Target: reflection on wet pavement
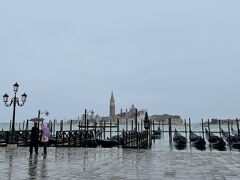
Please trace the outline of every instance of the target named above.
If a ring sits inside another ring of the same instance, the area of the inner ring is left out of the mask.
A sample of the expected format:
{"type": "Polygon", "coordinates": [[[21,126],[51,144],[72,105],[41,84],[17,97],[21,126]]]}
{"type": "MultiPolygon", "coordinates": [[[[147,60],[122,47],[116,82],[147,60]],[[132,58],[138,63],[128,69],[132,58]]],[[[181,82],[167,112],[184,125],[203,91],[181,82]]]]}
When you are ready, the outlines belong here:
{"type": "Polygon", "coordinates": [[[48,147],[48,155],[42,155],[40,150],[39,155],[29,155],[29,150],[25,147],[19,147],[15,150],[11,150],[6,147],[0,147],[0,179],[86,179],[168,179],[240,179],[239,168],[240,170],[240,153],[238,150],[230,149],[227,147],[225,151],[218,151],[207,146],[206,149],[199,150],[189,145],[185,148],[180,150],[169,144],[169,140],[166,134],[163,139],[154,139],[151,149],[143,149],[139,150],[135,149],[109,148],[78,148],[48,147]]]}

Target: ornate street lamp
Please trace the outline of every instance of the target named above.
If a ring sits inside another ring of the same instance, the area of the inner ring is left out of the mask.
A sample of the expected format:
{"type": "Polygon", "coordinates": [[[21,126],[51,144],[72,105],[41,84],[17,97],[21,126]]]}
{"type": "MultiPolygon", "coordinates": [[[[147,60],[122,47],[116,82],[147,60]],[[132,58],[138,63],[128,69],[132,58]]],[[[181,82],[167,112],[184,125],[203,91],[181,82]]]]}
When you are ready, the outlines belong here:
{"type": "Polygon", "coordinates": [[[22,94],[21,99],[22,103],[20,103],[20,101],[18,97],[16,97],[16,96],[19,86],[16,82],[13,86],[14,93],[14,97],[12,98],[10,103],[8,104],[7,104],[9,96],[8,95],[8,94],[3,95],[3,101],[5,104],[5,106],[10,107],[12,104],[13,106],[13,111],[12,126],[10,135],[9,139],[8,146],[15,147],[16,147],[17,143],[16,145],[15,136],[15,119],[16,105],[21,106],[19,107],[23,106],[26,101],[27,97],[26,93],[22,94]]]}

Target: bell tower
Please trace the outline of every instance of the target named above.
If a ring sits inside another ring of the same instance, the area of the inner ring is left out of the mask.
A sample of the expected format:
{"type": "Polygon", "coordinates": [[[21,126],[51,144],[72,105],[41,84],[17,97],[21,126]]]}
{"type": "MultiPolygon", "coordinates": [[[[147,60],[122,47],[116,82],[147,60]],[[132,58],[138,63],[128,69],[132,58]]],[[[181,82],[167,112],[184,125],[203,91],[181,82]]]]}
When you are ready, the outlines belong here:
{"type": "Polygon", "coordinates": [[[115,118],[115,100],[113,95],[113,91],[112,90],[110,101],[110,112],[109,116],[113,121],[115,118]]]}

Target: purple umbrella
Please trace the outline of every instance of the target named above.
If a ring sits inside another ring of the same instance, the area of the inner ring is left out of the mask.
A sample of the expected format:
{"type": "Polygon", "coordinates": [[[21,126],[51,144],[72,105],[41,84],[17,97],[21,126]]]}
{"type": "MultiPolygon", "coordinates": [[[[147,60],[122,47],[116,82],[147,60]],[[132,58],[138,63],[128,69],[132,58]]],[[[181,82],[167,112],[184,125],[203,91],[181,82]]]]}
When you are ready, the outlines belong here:
{"type": "Polygon", "coordinates": [[[50,134],[49,128],[48,128],[46,123],[42,123],[41,127],[43,132],[46,136],[49,136],[50,134]]]}

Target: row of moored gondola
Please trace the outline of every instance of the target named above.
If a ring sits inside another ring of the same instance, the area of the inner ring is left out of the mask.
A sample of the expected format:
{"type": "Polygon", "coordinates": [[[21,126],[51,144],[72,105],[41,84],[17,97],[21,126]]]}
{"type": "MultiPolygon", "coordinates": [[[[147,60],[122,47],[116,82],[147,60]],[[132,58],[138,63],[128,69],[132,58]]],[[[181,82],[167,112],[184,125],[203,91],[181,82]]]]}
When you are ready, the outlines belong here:
{"type": "MultiPolygon", "coordinates": [[[[219,149],[224,149],[226,145],[226,143],[231,147],[238,149],[240,149],[240,140],[238,131],[237,131],[232,128],[231,129],[233,135],[230,135],[230,133],[226,132],[221,129],[222,138],[212,133],[205,128],[205,131],[206,139],[211,147],[219,149]]],[[[196,134],[190,130],[189,136],[189,140],[192,146],[193,146],[200,149],[204,149],[206,145],[206,141],[205,141],[204,137],[201,136],[196,134]]],[[[188,146],[187,145],[187,141],[186,137],[182,135],[175,129],[173,140],[175,146],[179,148],[188,146]]]]}

